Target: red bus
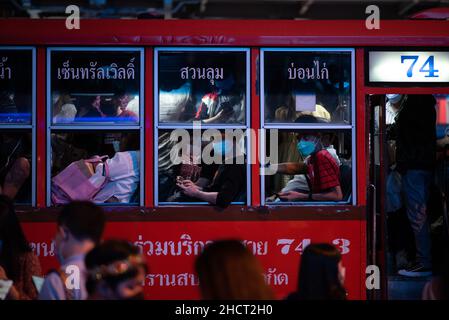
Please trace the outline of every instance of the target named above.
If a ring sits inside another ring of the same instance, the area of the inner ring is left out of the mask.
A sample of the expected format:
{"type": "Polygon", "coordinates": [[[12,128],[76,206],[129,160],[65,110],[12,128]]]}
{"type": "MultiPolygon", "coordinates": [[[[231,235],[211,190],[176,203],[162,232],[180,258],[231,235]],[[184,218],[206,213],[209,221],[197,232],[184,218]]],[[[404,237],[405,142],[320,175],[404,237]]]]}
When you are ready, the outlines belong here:
{"type": "MultiPolygon", "coordinates": [[[[31,165],[29,181],[23,185],[16,200],[20,218],[27,236],[45,271],[56,265],[53,237],[58,208],[52,194],[52,178],[71,162],[97,155],[113,155],[123,136],[131,137],[139,145],[134,161],[139,162],[131,193],[118,197],[111,203],[101,199],[108,216],[105,238],[124,238],[136,244],[148,258],[150,269],[145,282],[147,299],[199,299],[197,278],[193,271],[193,261],[207,243],[220,238],[240,238],[261,261],[265,269],[265,278],[280,299],[295,289],[301,252],[310,242],[331,242],[340,249],[347,269],[346,284],[350,299],[387,298],[396,279],[388,271],[386,219],[385,122],[384,112],[376,112],[376,106],[385,111],[385,94],[434,94],[437,98],[438,125],[443,129],[448,125],[449,103],[449,80],[442,70],[449,65],[449,21],[382,21],[379,30],[367,30],[364,21],[334,21],[148,20],[82,20],[80,30],[67,30],[64,20],[36,20],[0,19],[0,80],[7,92],[14,95],[17,109],[0,117],[2,143],[18,140],[31,165]],[[228,129],[241,129],[245,134],[246,156],[241,196],[224,209],[204,202],[191,202],[171,197],[170,166],[165,163],[167,137],[175,130],[183,130],[190,135],[197,119],[202,130],[214,129],[221,133],[228,129]],[[320,131],[339,158],[343,197],[337,201],[278,201],[271,197],[289,185],[284,176],[263,174],[267,158],[263,157],[275,138],[278,143],[277,161],[295,161],[295,149],[290,146],[299,133],[320,131]],[[189,106],[209,103],[213,99],[211,86],[233,91],[232,116],[216,113],[212,121],[202,118],[198,110],[190,110],[189,106]],[[123,97],[127,99],[128,116],[89,114],[89,108],[99,101],[106,104],[123,97]],[[368,265],[379,266],[381,286],[370,291],[366,284],[368,265]],[[411,62],[420,64],[429,77],[410,67],[411,62]],[[414,56],[414,61],[401,62],[401,56],[414,56]],[[309,116],[323,119],[312,123],[305,120],[309,116]],[[79,112],[85,114],[84,120],[77,121],[79,112]]],[[[447,216],[443,224],[447,231],[447,216]]]]}

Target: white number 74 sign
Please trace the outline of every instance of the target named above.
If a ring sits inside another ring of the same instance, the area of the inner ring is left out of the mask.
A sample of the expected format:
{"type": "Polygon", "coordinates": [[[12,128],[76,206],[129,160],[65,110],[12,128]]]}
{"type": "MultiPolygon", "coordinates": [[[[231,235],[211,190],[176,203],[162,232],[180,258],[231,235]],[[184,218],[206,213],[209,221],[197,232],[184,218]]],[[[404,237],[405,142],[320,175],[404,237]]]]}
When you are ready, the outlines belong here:
{"type": "Polygon", "coordinates": [[[392,52],[378,51],[371,51],[369,54],[369,80],[372,82],[426,82],[430,83],[441,82],[449,82],[449,52],[441,52],[437,51],[429,52],[422,52],[416,51],[404,52],[396,51],[392,52]]]}

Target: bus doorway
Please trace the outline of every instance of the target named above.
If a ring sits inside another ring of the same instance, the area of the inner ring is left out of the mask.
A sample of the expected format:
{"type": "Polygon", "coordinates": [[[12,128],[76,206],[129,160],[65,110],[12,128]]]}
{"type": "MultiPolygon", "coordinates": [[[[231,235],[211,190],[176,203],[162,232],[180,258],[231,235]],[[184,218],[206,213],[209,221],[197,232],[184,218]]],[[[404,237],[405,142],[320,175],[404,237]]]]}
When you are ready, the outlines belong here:
{"type": "Polygon", "coordinates": [[[370,193],[368,234],[370,239],[371,262],[379,266],[382,278],[381,291],[371,298],[379,298],[395,300],[406,299],[421,299],[426,282],[444,273],[444,258],[449,245],[447,212],[449,136],[449,95],[441,94],[401,94],[390,92],[385,88],[385,94],[375,94],[366,96],[369,134],[369,187],[370,193]]]}

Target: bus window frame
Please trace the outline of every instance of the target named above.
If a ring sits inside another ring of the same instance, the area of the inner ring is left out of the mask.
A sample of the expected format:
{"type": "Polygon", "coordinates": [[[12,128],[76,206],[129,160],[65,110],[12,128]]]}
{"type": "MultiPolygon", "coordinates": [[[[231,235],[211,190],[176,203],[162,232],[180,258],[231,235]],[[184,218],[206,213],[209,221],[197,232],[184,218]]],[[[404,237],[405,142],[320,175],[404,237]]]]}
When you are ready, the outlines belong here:
{"type": "Polygon", "coordinates": [[[185,47],[162,47],[158,46],[153,48],[153,103],[153,121],[154,145],[153,156],[154,170],[153,174],[154,188],[154,207],[185,206],[212,206],[207,202],[160,202],[158,195],[159,184],[158,167],[158,137],[159,128],[167,130],[173,129],[198,129],[194,122],[178,123],[159,123],[159,90],[158,81],[159,77],[158,72],[159,63],[158,62],[159,52],[175,51],[182,52],[245,52],[245,58],[246,67],[245,78],[246,82],[245,93],[245,124],[201,124],[200,129],[240,129],[245,130],[246,138],[246,202],[231,202],[231,205],[251,206],[251,146],[250,133],[251,125],[250,120],[251,98],[251,49],[248,47],[197,47],[193,46],[185,47]]]}
{"type": "Polygon", "coordinates": [[[101,203],[100,206],[116,206],[125,207],[138,206],[142,207],[144,205],[145,185],[145,172],[144,168],[145,160],[144,125],[145,91],[145,47],[131,47],[121,46],[117,47],[111,46],[106,47],[88,46],[65,47],[57,46],[46,46],[46,135],[46,144],[47,148],[46,157],[46,203],[47,207],[55,207],[51,200],[51,135],[52,131],[67,132],[75,131],[75,132],[95,130],[105,132],[114,132],[120,130],[125,130],[134,131],[139,133],[140,148],[139,185],[139,201],[136,203],[101,203]],[[52,69],[51,60],[51,51],[131,51],[135,51],[139,53],[140,57],[140,68],[138,69],[140,73],[139,94],[139,123],[133,124],[123,124],[119,123],[103,125],[101,123],[83,124],[53,124],[52,119],[52,100],[51,73],[52,69]]]}
{"type": "Polygon", "coordinates": [[[32,138],[32,144],[31,151],[32,157],[31,162],[31,202],[22,204],[26,206],[36,207],[36,178],[37,174],[36,169],[37,169],[36,162],[37,155],[36,154],[37,151],[36,146],[36,110],[36,73],[37,75],[36,66],[36,51],[37,51],[35,46],[0,46],[0,50],[16,50],[14,51],[22,50],[26,51],[29,50],[31,51],[32,59],[32,72],[31,103],[31,124],[0,124],[0,130],[6,130],[4,131],[15,130],[31,130],[32,138]]]}
{"type": "Polygon", "coordinates": [[[273,203],[266,202],[265,187],[265,177],[262,173],[260,176],[260,183],[261,205],[270,207],[285,206],[309,206],[350,205],[355,206],[357,203],[357,168],[356,133],[357,129],[356,124],[356,114],[357,110],[356,95],[356,50],[355,48],[341,47],[342,48],[334,47],[330,48],[316,47],[309,48],[295,47],[282,48],[278,47],[260,47],[260,58],[259,62],[260,78],[260,121],[262,133],[260,137],[261,141],[260,146],[260,158],[261,168],[265,167],[266,129],[290,129],[295,130],[322,129],[326,130],[341,129],[351,130],[351,162],[352,180],[351,185],[352,189],[348,200],[335,202],[331,201],[285,201],[273,203]],[[264,52],[350,52],[351,56],[351,124],[344,124],[310,124],[265,123],[265,72],[264,63],[265,59],[264,52]]]}

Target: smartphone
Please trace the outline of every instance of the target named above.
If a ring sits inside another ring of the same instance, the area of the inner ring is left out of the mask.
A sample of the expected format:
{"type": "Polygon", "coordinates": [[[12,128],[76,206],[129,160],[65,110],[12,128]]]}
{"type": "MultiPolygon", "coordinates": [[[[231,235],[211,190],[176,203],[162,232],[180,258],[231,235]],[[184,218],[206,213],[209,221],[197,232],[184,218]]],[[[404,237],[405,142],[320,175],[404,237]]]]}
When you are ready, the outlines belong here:
{"type": "Polygon", "coordinates": [[[0,280],[0,300],[5,300],[13,284],[13,281],[11,280],[0,280]]]}

